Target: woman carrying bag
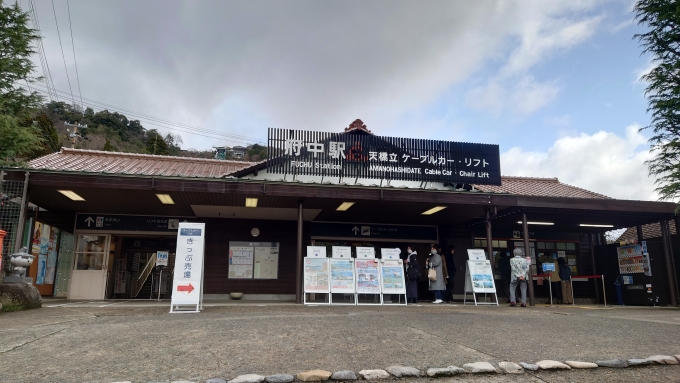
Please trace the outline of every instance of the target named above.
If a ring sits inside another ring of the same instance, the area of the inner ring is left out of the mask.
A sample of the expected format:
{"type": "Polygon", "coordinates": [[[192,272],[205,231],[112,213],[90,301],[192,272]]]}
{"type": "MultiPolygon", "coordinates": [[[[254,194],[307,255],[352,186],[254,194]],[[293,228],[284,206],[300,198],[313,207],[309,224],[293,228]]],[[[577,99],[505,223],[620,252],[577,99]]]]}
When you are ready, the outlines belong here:
{"type": "Polygon", "coordinates": [[[439,246],[435,245],[432,245],[430,255],[427,262],[429,285],[429,290],[434,292],[436,298],[433,304],[439,304],[443,302],[443,293],[446,289],[446,285],[443,272],[442,261],[441,255],[439,253],[439,246]]]}

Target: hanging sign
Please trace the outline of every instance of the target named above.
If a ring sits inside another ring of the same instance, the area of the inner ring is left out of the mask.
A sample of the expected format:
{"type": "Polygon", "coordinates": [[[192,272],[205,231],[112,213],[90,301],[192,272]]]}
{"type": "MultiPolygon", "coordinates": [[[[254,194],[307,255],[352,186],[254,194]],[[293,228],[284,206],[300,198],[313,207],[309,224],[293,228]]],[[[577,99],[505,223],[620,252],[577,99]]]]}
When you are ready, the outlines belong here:
{"type": "Polygon", "coordinates": [[[307,257],[310,258],[326,258],[326,247],[324,246],[307,246],[307,257]]]}
{"type": "Polygon", "coordinates": [[[371,247],[356,247],[357,260],[358,259],[375,259],[375,248],[371,247]]]}
{"type": "Polygon", "coordinates": [[[76,230],[113,230],[136,231],[177,231],[180,222],[180,218],[172,217],[143,216],[109,215],[95,214],[76,214],[76,230]]]}
{"type": "Polygon", "coordinates": [[[468,260],[467,263],[465,292],[486,293],[496,293],[495,285],[490,263],[488,260],[478,261],[468,260]]]}
{"type": "Polygon", "coordinates": [[[495,145],[364,135],[271,128],[268,131],[267,170],[270,173],[307,175],[333,177],[406,180],[413,181],[440,182],[501,185],[499,145],[495,145]]]}
{"type": "Polygon", "coordinates": [[[399,260],[400,258],[401,250],[398,248],[381,248],[381,258],[384,260],[388,259],[391,260],[399,260]]]}
{"type": "Polygon", "coordinates": [[[156,266],[166,266],[168,265],[168,261],[169,253],[168,251],[158,251],[157,254],[156,262],[156,266]]]}
{"type": "Polygon", "coordinates": [[[393,240],[427,243],[435,243],[439,242],[437,226],[420,226],[352,223],[318,222],[311,222],[311,238],[332,238],[336,239],[341,238],[355,240],[388,241],[393,240]]]}
{"type": "Polygon", "coordinates": [[[330,260],[331,276],[331,293],[355,293],[355,283],[354,262],[350,259],[339,259],[335,258],[330,260]]]}
{"type": "Polygon", "coordinates": [[[304,291],[307,293],[329,293],[330,289],[329,286],[329,259],[324,256],[319,258],[310,258],[308,257],[304,258],[304,291]]]}
{"type": "Polygon", "coordinates": [[[386,260],[381,263],[381,271],[382,293],[385,294],[406,294],[403,263],[399,260],[386,260]]]}
{"type": "Polygon", "coordinates": [[[361,260],[357,259],[355,263],[357,287],[355,292],[362,294],[380,294],[381,290],[379,272],[379,265],[377,260],[361,260]]]}
{"type": "Polygon", "coordinates": [[[351,247],[347,246],[332,246],[332,258],[343,258],[347,259],[351,258],[351,247]]]}
{"type": "Polygon", "coordinates": [[[179,224],[173,282],[173,286],[170,312],[181,311],[175,308],[179,306],[195,306],[195,312],[198,312],[202,304],[203,288],[203,271],[205,236],[205,223],[191,223],[183,222],[179,224]]]}

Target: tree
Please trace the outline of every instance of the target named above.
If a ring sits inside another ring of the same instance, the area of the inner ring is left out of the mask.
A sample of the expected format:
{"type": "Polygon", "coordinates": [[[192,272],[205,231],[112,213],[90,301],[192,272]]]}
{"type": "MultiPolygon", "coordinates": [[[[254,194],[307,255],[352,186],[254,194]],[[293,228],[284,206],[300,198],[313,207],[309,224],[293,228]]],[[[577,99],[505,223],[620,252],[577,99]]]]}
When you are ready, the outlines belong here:
{"type": "Polygon", "coordinates": [[[164,139],[156,129],[152,129],[147,131],[146,144],[146,150],[149,154],[162,155],[169,155],[169,150],[168,145],[164,139]]]}
{"type": "Polygon", "coordinates": [[[651,112],[651,124],[643,129],[652,129],[653,135],[649,141],[655,158],[647,162],[650,174],[656,177],[657,191],[662,199],[674,200],[680,197],[680,3],[675,0],[641,0],[636,3],[634,10],[638,24],[649,27],[649,32],[634,35],[643,49],[643,54],[650,53],[653,61],[657,66],[640,79],[648,83],[645,92],[648,101],[648,112],[651,112]]]}
{"type": "Polygon", "coordinates": [[[0,165],[10,165],[20,163],[22,159],[29,155],[42,146],[43,142],[38,130],[36,122],[26,127],[20,126],[17,118],[10,116],[0,114],[0,165]]]}
{"type": "Polygon", "coordinates": [[[42,145],[36,149],[34,157],[45,155],[59,151],[61,147],[58,135],[53,122],[45,113],[39,113],[34,119],[35,124],[40,137],[42,138],[42,145]]]}
{"type": "Polygon", "coordinates": [[[111,143],[109,138],[107,138],[105,144],[102,149],[103,151],[107,151],[114,152],[119,150],[114,146],[111,143]]]}

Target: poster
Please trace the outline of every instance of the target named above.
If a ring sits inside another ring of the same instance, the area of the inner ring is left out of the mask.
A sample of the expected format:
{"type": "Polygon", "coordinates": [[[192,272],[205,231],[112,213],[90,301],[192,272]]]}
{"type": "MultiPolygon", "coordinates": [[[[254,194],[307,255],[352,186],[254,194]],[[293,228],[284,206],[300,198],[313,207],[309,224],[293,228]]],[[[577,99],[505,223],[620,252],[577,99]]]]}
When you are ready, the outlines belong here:
{"type": "Polygon", "coordinates": [[[229,243],[229,269],[228,278],[233,279],[278,279],[279,242],[237,242],[233,241],[229,243]]]}
{"type": "Polygon", "coordinates": [[[35,225],[35,230],[32,237],[31,254],[35,256],[35,261],[37,264],[37,272],[35,280],[35,285],[49,285],[54,284],[54,280],[56,275],[56,267],[58,255],[58,245],[59,229],[37,222],[35,225]]]}
{"type": "Polygon", "coordinates": [[[372,247],[356,247],[356,251],[357,259],[375,259],[375,249],[372,247]]]}
{"type": "Polygon", "coordinates": [[[484,260],[486,259],[486,255],[484,250],[480,249],[467,249],[469,260],[484,260]]]}
{"type": "Polygon", "coordinates": [[[354,262],[350,259],[330,259],[331,275],[331,293],[355,293],[354,262]]]}
{"type": "Polygon", "coordinates": [[[312,258],[306,257],[304,260],[304,291],[307,293],[329,293],[329,259],[324,257],[322,258],[312,258]]]}
{"type": "Polygon", "coordinates": [[[278,273],[279,243],[254,243],[254,268],[253,273],[255,279],[278,279],[278,273]]]}
{"type": "Polygon", "coordinates": [[[250,243],[244,242],[230,242],[229,251],[229,267],[228,278],[233,279],[251,279],[253,276],[253,267],[254,249],[250,243]]]}
{"type": "Polygon", "coordinates": [[[355,264],[357,281],[357,285],[356,292],[363,294],[380,294],[381,290],[380,286],[379,269],[379,265],[377,261],[373,260],[357,260],[355,264]]]}
{"type": "Polygon", "coordinates": [[[351,258],[351,247],[347,246],[332,246],[332,258],[344,258],[348,259],[351,258]]]}
{"type": "Polygon", "coordinates": [[[568,265],[571,266],[576,265],[576,259],[570,258],[568,260],[568,265]]]}
{"type": "Polygon", "coordinates": [[[381,265],[381,272],[382,290],[383,294],[406,294],[405,285],[404,272],[403,263],[399,260],[386,260],[381,265]]]}
{"type": "Polygon", "coordinates": [[[566,258],[566,252],[562,250],[561,250],[557,252],[558,256],[558,258],[566,258]]]}
{"type": "Polygon", "coordinates": [[[466,288],[467,292],[469,287],[474,293],[495,293],[496,291],[490,263],[488,260],[482,261],[477,261],[467,260],[467,275],[466,288]]]}
{"type": "Polygon", "coordinates": [[[326,247],[324,246],[307,246],[307,257],[310,258],[324,258],[327,256],[326,253],[326,247]]]}
{"type": "Polygon", "coordinates": [[[381,258],[384,260],[388,259],[391,260],[399,260],[400,258],[401,250],[398,248],[381,248],[381,258]]]}

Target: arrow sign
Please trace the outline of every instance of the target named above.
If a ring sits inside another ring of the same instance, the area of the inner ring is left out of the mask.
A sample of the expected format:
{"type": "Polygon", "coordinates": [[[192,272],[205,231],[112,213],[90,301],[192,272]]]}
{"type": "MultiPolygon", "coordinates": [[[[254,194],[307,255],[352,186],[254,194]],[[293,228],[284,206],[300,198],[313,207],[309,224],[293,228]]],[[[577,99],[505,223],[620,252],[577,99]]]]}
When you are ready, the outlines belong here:
{"type": "Polygon", "coordinates": [[[86,222],[88,227],[90,227],[91,224],[94,223],[94,219],[91,217],[89,217],[85,219],[85,223],[86,222]]]}
{"type": "Polygon", "coordinates": [[[188,285],[178,285],[177,287],[177,291],[186,291],[187,293],[191,293],[194,289],[190,282],[188,285]]]}
{"type": "Polygon", "coordinates": [[[355,226],[352,230],[353,231],[356,236],[359,231],[359,228],[355,226]]]}

